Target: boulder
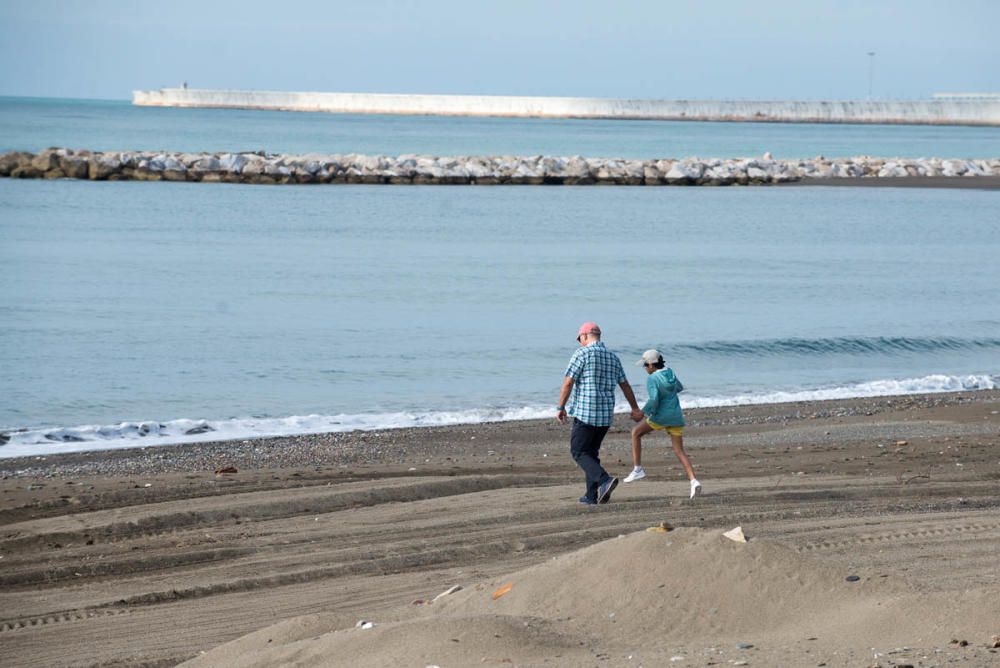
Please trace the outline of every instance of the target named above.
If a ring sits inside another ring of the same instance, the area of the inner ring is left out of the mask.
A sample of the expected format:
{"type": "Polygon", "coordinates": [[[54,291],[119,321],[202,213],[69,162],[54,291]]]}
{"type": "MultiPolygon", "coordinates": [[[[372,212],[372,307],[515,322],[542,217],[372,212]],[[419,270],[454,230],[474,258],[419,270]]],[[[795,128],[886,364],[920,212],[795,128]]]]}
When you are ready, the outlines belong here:
{"type": "Polygon", "coordinates": [[[705,171],[702,178],[707,179],[710,184],[717,185],[728,185],[734,183],[739,178],[746,178],[746,173],[740,164],[728,162],[722,162],[721,164],[710,167],[705,171]]]}
{"type": "Polygon", "coordinates": [[[509,182],[518,184],[535,185],[542,185],[544,182],[544,175],[537,168],[532,165],[526,164],[519,164],[509,176],[509,182]]]}
{"type": "Polygon", "coordinates": [[[893,177],[905,177],[910,175],[906,169],[906,167],[898,163],[892,161],[888,161],[882,166],[877,173],[877,176],[882,178],[893,177]]]}
{"type": "Polygon", "coordinates": [[[112,154],[95,154],[89,162],[89,178],[92,180],[107,180],[111,175],[120,171],[121,167],[121,163],[117,156],[112,154]]]}
{"type": "Polygon", "coordinates": [[[620,161],[614,160],[601,160],[594,164],[594,172],[595,178],[598,183],[614,183],[624,179],[624,167],[620,161]]]}
{"type": "Polygon", "coordinates": [[[264,173],[266,163],[261,159],[255,156],[254,158],[246,161],[237,173],[247,177],[252,183],[252,179],[264,173]]]}
{"type": "Polygon", "coordinates": [[[29,164],[26,165],[20,165],[13,169],[9,175],[11,178],[22,179],[31,179],[40,178],[44,173],[29,164]]]}
{"type": "Polygon", "coordinates": [[[389,166],[388,165],[386,158],[382,156],[359,155],[355,155],[352,161],[354,167],[363,172],[379,172],[389,166]]]}
{"type": "Polygon", "coordinates": [[[219,157],[219,167],[221,171],[239,174],[243,168],[249,161],[247,157],[241,154],[234,154],[229,153],[223,154],[219,157]]]}
{"type": "Polygon", "coordinates": [[[582,179],[587,179],[591,178],[591,168],[589,162],[584,158],[580,156],[572,156],[563,164],[562,175],[565,178],[570,178],[578,181],[582,179]]]}
{"type": "Polygon", "coordinates": [[[942,162],[942,175],[947,177],[960,176],[964,174],[967,170],[967,166],[963,161],[955,160],[946,160],[942,162]]]}
{"type": "Polygon", "coordinates": [[[88,159],[84,156],[72,155],[62,155],[59,160],[59,167],[69,178],[80,179],[85,179],[89,178],[89,172],[90,168],[88,159]]]}
{"type": "Polygon", "coordinates": [[[625,160],[622,165],[624,178],[624,182],[629,185],[641,185],[645,183],[645,161],[639,160],[625,160]]]}
{"type": "Polygon", "coordinates": [[[643,176],[644,182],[648,185],[655,185],[661,183],[666,175],[658,170],[655,162],[644,163],[643,170],[643,176]]]}
{"type": "Polygon", "coordinates": [[[704,166],[699,162],[694,162],[686,160],[682,160],[675,163],[667,173],[666,178],[667,182],[673,184],[682,184],[693,183],[702,177],[704,173],[704,166]]]}
{"type": "Polygon", "coordinates": [[[31,160],[31,166],[41,172],[46,172],[55,169],[59,169],[60,165],[58,149],[50,148],[42,151],[31,160]]]}
{"type": "Polygon", "coordinates": [[[162,166],[162,171],[186,171],[186,167],[182,162],[172,155],[166,155],[161,158],[158,156],[159,161],[162,166]]]}
{"type": "Polygon", "coordinates": [[[12,176],[12,172],[19,167],[23,165],[30,166],[31,162],[34,157],[33,154],[22,152],[11,152],[0,155],[0,176],[12,176]]]}
{"type": "Polygon", "coordinates": [[[465,163],[465,170],[468,175],[469,176],[476,179],[488,177],[492,175],[493,171],[492,167],[481,159],[473,158],[465,163]]]}
{"type": "Polygon", "coordinates": [[[315,173],[309,171],[302,166],[296,166],[291,169],[291,176],[294,183],[305,184],[317,183],[317,178],[315,173]]]}
{"type": "Polygon", "coordinates": [[[153,172],[158,172],[160,176],[163,180],[174,181],[185,181],[188,179],[187,168],[184,163],[175,156],[167,154],[168,155],[158,155],[149,160],[147,168],[153,172]]]}
{"type": "Polygon", "coordinates": [[[191,170],[199,173],[212,172],[217,172],[222,170],[222,165],[219,159],[211,155],[202,158],[193,162],[190,167],[191,170]]]}

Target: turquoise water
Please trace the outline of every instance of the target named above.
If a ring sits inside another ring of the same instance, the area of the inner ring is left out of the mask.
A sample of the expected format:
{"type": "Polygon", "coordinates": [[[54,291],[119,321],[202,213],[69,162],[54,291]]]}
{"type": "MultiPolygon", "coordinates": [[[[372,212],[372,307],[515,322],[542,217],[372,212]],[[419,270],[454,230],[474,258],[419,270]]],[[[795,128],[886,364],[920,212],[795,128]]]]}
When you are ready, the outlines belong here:
{"type": "MultiPolygon", "coordinates": [[[[0,456],[257,435],[550,416],[579,323],[596,319],[610,348],[622,354],[631,380],[643,395],[645,375],[630,363],[647,347],[660,347],[688,389],[682,404],[692,406],[1000,387],[1000,199],[995,191],[875,188],[770,188],[254,186],[140,182],[24,181],[0,179],[0,434],[0,456]]],[[[420,120],[400,138],[419,135],[420,120]]]]}
{"type": "Polygon", "coordinates": [[[776,158],[839,157],[849,156],[991,158],[1000,157],[1000,128],[966,127],[814,124],[729,123],[378,116],[236,110],[144,108],[117,101],[77,101],[0,97],[0,150],[38,150],[50,146],[106,150],[237,151],[352,153],[395,155],[414,153],[441,155],[581,155],[592,157],[657,158],[697,156],[726,158],[761,155],[769,150],[776,158]]]}

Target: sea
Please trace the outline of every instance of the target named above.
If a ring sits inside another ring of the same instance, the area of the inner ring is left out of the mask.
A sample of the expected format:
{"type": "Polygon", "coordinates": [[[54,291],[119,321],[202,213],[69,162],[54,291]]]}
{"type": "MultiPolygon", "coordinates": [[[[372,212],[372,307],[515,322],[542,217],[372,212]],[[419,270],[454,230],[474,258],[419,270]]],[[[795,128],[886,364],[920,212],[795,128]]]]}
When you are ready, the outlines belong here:
{"type": "MultiPolygon", "coordinates": [[[[648,347],[660,349],[687,389],[680,398],[686,408],[1000,388],[1000,192],[984,190],[828,187],[292,186],[0,179],[0,458],[266,436],[554,417],[561,380],[581,322],[597,321],[642,399],[646,372],[633,364],[648,347]]],[[[567,120],[342,115],[260,111],[139,108],[122,101],[0,98],[0,151],[64,147],[106,150],[235,151],[461,155],[570,155],[641,158],[775,156],[1000,157],[1000,128],[567,120]]]]}

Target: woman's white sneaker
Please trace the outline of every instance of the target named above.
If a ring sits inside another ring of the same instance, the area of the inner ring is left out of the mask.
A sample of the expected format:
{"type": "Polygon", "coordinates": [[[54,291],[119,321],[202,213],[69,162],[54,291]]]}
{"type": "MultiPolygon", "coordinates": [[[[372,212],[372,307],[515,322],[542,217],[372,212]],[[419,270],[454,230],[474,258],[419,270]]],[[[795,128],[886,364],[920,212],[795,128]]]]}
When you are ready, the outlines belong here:
{"type": "Polygon", "coordinates": [[[646,477],[645,470],[641,467],[635,467],[631,473],[622,480],[626,483],[635,481],[640,480],[646,477]]]}
{"type": "Polygon", "coordinates": [[[696,479],[692,479],[690,482],[690,498],[692,499],[696,496],[701,493],[701,483],[696,479]]]}

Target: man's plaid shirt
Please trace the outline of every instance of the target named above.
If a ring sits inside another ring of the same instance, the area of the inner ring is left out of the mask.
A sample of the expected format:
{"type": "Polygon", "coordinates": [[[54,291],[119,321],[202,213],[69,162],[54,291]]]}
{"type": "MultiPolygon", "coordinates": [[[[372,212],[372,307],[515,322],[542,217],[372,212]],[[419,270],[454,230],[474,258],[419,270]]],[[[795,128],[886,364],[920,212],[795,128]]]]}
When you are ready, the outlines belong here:
{"type": "Polygon", "coordinates": [[[616,386],[626,381],[626,376],[619,358],[607,349],[601,341],[580,348],[573,354],[564,375],[574,379],[573,389],[568,409],[568,414],[587,424],[594,426],[608,426],[612,424],[615,401],[614,391],[616,386]]]}

